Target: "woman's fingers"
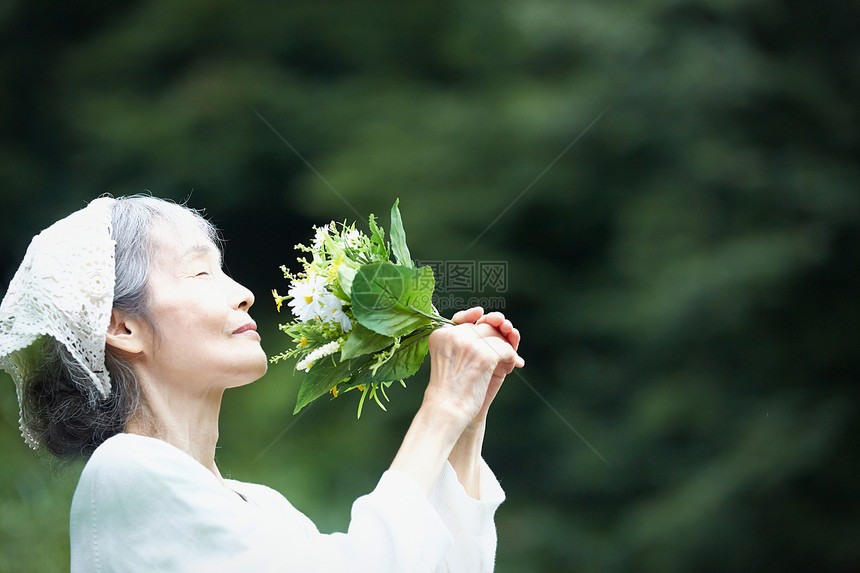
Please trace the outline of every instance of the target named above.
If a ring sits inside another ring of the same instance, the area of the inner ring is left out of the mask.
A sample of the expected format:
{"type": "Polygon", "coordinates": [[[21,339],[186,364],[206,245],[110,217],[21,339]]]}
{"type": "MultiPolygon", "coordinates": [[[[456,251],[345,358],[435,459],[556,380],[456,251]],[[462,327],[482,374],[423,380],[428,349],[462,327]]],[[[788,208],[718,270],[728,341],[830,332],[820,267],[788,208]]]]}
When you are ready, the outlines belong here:
{"type": "Polygon", "coordinates": [[[475,323],[484,315],[484,311],[482,307],[472,307],[472,308],[455,313],[452,319],[456,324],[471,323],[475,323]]]}
{"type": "MultiPolygon", "coordinates": [[[[503,313],[496,311],[485,314],[482,307],[474,307],[469,309],[457,312],[451,319],[459,325],[466,324],[473,324],[482,337],[500,336],[512,347],[516,355],[521,338],[519,331],[515,328],[510,320],[506,319],[503,313]],[[483,330],[480,325],[485,325],[493,330],[483,330]]],[[[515,367],[523,367],[525,363],[523,359],[517,354],[513,363],[515,367]]]]}
{"type": "Polygon", "coordinates": [[[520,340],[520,332],[512,325],[511,321],[506,319],[497,327],[498,331],[503,335],[515,350],[517,351],[520,340]]]}
{"type": "Polygon", "coordinates": [[[472,333],[485,342],[494,341],[490,348],[498,349],[497,354],[501,351],[505,351],[505,355],[507,355],[507,351],[511,351],[512,361],[513,367],[524,367],[524,361],[516,352],[519,341],[519,332],[514,329],[505,336],[500,333],[499,329],[488,323],[480,321],[476,324],[458,325],[458,327],[465,328],[469,328],[472,333]]]}
{"type": "MultiPolygon", "coordinates": [[[[425,393],[425,403],[431,407],[451,408],[454,404],[457,417],[472,421],[483,419],[505,378],[515,368],[524,366],[525,362],[518,354],[510,341],[518,342],[518,332],[511,326],[504,326],[504,319],[494,315],[487,321],[478,320],[474,323],[465,323],[437,330],[431,334],[429,341],[431,360],[431,378],[425,393]],[[494,323],[507,332],[506,337],[494,323]]],[[[482,309],[470,309],[456,318],[483,317],[482,309]]]]}
{"type": "Polygon", "coordinates": [[[512,331],[507,335],[508,341],[515,350],[518,350],[519,343],[521,339],[520,333],[516,328],[512,328],[512,331]]]}
{"type": "Polygon", "coordinates": [[[510,320],[506,319],[501,312],[491,312],[477,319],[477,324],[487,324],[496,328],[508,341],[516,351],[520,341],[520,336],[519,331],[515,328],[510,320]]]}
{"type": "Polygon", "coordinates": [[[485,314],[481,319],[481,322],[485,322],[497,327],[505,320],[503,313],[497,311],[493,311],[485,314]]]}

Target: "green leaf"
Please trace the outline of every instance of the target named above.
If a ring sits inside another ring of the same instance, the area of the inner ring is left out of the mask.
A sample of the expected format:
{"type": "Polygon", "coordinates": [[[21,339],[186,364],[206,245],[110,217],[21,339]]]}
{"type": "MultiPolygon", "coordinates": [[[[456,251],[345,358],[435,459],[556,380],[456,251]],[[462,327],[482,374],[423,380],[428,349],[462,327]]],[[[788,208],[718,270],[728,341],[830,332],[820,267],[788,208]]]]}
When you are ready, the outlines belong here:
{"type": "Polygon", "coordinates": [[[377,369],[374,375],[368,365],[360,370],[350,381],[350,387],[375,383],[390,382],[407,378],[413,375],[417,372],[428,352],[429,333],[425,332],[405,340],[394,356],[377,369]]]}
{"type": "Polygon", "coordinates": [[[340,361],[340,352],[321,359],[311,367],[304,379],[299,390],[297,401],[293,414],[296,414],[307,405],[327,393],[340,382],[347,379],[355,373],[371,358],[368,354],[349,360],[340,361]]]}
{"type": "Polygon", "coordinates": [[[374,353],[387,347],[394,343],[394,338],[376,333],[359,323],[355,325],[349,336],[346,340],[341,350],[341,359],[350,359],[361,355],[374,353]]]}
{"type": "Polygon", "coordinates": [[[435,283],[431,268],[426,266],[417,269],[386,263],[374,263],[360,267],[352,283],[352,307],[354,316],[360,324],[380,334],[396,338],[407,335],[421,327],[428,326],[437,319],[432,307],[432,296],[435,283]]]}
{"type": "Polygon", "coordinates": [[[352,285],[357,269],[352,266],[345,264],[341,264],[337,270],[338,279],[337,282],[346,296],[351,300],[351,293],[352,285]]]}
{"type": "Polygon", "coordinates": [[[368,222],[371,233],[370,237],[371,243],[371,248],[376,260],[385,261],[389,261],[389,253],[385,243],[385,235],[384,231],[376,222],[375,214],[370,213],[368,222]]]}
{"type": "Polygon", "coordinates": [[[406,236],[398,206],[399,202],[399,197],[395,202],[391,209],[391,226],[390,230],[391,242],[391,249],[398,263],[410,268],[414,266],[406,241],[406,236]]]}

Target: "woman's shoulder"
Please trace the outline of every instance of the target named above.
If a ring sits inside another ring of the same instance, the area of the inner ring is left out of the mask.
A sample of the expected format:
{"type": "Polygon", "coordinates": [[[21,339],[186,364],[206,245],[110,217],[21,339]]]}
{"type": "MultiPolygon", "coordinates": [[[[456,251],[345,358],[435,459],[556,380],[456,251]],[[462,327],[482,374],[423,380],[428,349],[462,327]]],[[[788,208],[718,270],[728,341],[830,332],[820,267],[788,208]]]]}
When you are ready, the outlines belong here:
{"type": "Polygon", "coordinates": [[[204,571],[251,570],[228,565],[230,559],[243,558],[268,529],[278,533],[301,531],[298,527],[246,501],[222,484],[214,474],[186,453],[160,440],[121,433],[104,442],[93,454],[83,471],[72,501],[70,520],[73,571],[96,571],[96,564],[102,563],[101,570],[122,571],[204,571]]]}
{"type": "Polygon", "coordinates": [[[140,458],[140,455],[170,456],[176,453],[185,453],[166,442],[143,435],[127,433],[120,433],[112,436],[99,445],[91,456],[89,463],[97,464],[107,460],[131,460],[140,458]]]}
{"type": "Polygon", "coordinates": [[[225,479],[225,484],[242,498],[259,506],[278,511],[292,513],[298,511],[280,492],[268,486],[255,483],[244,482],[232,479],[225,479]]]}
{"type": "Polygon", "coordinates": [[[155,472],[168,471],[172,473],[179,467],[184,472],[191,468],[197,469],[201,472],[209,472],[205,468],[185,452],[166,442],[152,437],[126,433],[121,433],[111,437],[101,444],[93,453],[85,466],[84,473],[101,471],[108,469],[112,472],[119,472],[130,471],[137,473],[150,471],[155,472]]]}
{"type": "MultiPolygon", "coordinates": [[[[190,527],[194,524],[232,520],[243,511],[241,499],[222,485],[214,474],[186,453],[167,443],[153,438],[128,434],[120,434],[107,440],[96,449],[82,472],[72,501],[71,514],[73,529],[85,531],[88,523],[97,523],[102,529],[116,526],[124,530],[151,527],[154,521],[170,521],[190,527]]],[[[231,523],[224,523],[224,530],[229,529],[231,523]]]]}
{"type": "Polygon", "coordinates": [[[84,467],[78,485],[79,490],[93,489],[99,492],[99,497],[108,498],[116,495],[141,497],[154,493],[180,492],[187,489],[214,488],[218,486],[217,478],[208,470],[188,454],[166,442],[153,438],[139,435],[122,433],[109,438],[96,449],[84,467]]]}

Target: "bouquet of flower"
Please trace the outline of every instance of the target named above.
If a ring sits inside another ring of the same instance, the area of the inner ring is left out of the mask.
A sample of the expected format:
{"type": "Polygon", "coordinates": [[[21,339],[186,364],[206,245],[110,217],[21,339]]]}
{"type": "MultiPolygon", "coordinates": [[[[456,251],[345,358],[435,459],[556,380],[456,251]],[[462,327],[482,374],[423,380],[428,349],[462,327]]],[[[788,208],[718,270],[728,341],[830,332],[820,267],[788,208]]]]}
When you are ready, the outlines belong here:
{"type": "Polygon", "coordinates": [[[296,245],[297,250],[308,255],[298,259],[303,269],[295,275],[284,266],[280,267],[291,284],[285,297],[272,290],[279,311],[286,300],[296,319],[279,327],[293,340],[294,347],[270,359],[273,363],[289,358],[298,358],[296,368],[306,373],[300,388],[294,414],[316,399],[330,393],[334,397],[357,389],[361,394],[358,409],[359,418],[365,401],[369,396],[385,411],[380,394],[388,401],[387,387],[416,373],[428,351],[428,337],[433,330],[452,321],[439,315],[432,303],[435,281],[431,267],[415,268],[408,249],[397,200],[391,208],[390,243],[372,213],[369,217],[369,235],[357,230],[354,224],[332,222],[322,227],[314,227],[315,235],[311,246],[296,245]]]}

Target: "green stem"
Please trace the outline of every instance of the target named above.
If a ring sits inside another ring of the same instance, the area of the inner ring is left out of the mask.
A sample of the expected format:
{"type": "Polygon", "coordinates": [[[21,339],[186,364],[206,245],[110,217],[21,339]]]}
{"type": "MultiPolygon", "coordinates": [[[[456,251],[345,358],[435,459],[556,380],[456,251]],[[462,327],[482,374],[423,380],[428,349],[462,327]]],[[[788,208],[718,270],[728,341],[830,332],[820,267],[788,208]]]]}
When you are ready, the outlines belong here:
{"type": "Polygon", "coordinates": [[[371,393],[371,397],[375,400],[378,405],[383,411],[387,411],[387,410],[380,400],[376,391],[379,387],[374,387],[373,391],[371,393]]]}
{"type": "Polygon", "coordinates": [[[360,419],[364,402],[371,385],[367,385],[362,392],[362,394],[358,408],[357,415],[357,419],[360,419]]]}

